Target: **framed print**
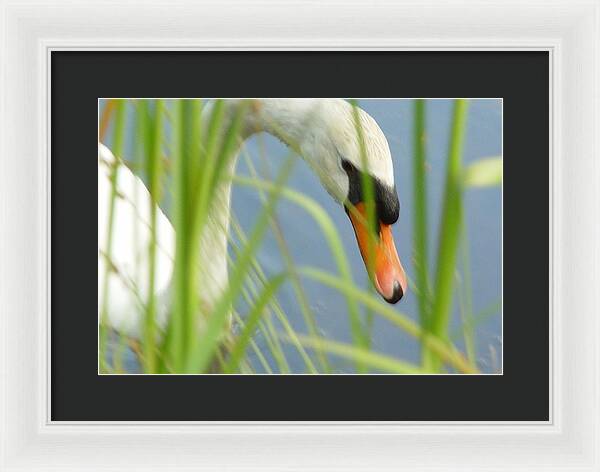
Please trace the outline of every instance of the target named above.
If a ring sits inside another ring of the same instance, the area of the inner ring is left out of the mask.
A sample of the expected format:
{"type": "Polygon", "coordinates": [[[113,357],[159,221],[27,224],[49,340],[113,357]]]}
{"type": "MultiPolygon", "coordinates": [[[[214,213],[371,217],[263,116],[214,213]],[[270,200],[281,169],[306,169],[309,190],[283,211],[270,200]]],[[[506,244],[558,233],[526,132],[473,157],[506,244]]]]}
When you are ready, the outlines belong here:
{"type": "Polygon", "coordinates": [[[597,155],[599,10],[597,2],[524,3],[516,10],[497,4],[429,3],[420,5],[323,3],[315,10],[289,4],[168,4],[126,5],[4,3],[2,140],[1,285],[3,353],[1,464],[8,470],[82,469],[383,470],[403,467],[419,470],[600,470],[599,450],[597,279],[598,235],[597,155]]]}

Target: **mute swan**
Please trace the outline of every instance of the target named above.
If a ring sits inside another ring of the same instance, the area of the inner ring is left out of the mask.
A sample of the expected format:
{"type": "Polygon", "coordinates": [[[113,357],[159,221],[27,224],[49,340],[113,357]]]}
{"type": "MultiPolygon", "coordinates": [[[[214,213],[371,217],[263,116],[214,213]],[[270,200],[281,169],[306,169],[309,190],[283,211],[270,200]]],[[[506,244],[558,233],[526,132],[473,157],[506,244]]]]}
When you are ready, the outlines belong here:
{"type": "MultiPolygon", "coordinates": [[[[99,308],[104,304],[104,277],[108,269],[109,295],[106,308],[107,324],[126,335],[139,339],[144,311],[142,302],[148,299],[148,245],[150,241],[150,195],[143,182],[118,160],[106,146],[99,142],[98,182],[99,274],[98,280],[99,308]],[[111,189],[110,174],[112,165],[117,165],[116,190],[113,217],[113,239],[109,264],[106,257],[109,205],[111,189]]],[[[365,217],[366,211],[362,198],[361,155],[352,105],[342,99],[266,99],[253,101],[249,112],[245,115],[242,138],[246,139],[254,133],[262,131],[272,134],[288,145],[293,141],[303,158],[317,175],[327,192],[345,208],[353,226],[363,260],[369,267],[368,234],[364,219],[356,218],[347,208],[347,202],[352,203],[365,217]]],[[[407,279],[397,254],[390,226],[398,220],[399,203],[394,184],[393,164],[387,140],[374,119],[363,110],[357,109],[364,138],[367,167],[373,178],[377,219],[379,223],[379,239],[374,248],[374,284],[380,295],[390,303],[397,303],[407,290],[407,279]]],[[[199,295],[204,306],[211,307],[227,283],[227,234],[230,216],[231,181],[224,181],[217,189],[199,245],[199,260],[204,279],[199,295]]],[[[156,222],[157,234],[156,277],[154,290],[157,304],[156,323],[164,330],[168,319],[175,247],[175,230],[159,207],[156,222]]],[[[225,100],[226,115],[233,116],[236,100],[225,100]]],[[[232,159],[230,171],[234,171],[236,159],[232,159]]]]}

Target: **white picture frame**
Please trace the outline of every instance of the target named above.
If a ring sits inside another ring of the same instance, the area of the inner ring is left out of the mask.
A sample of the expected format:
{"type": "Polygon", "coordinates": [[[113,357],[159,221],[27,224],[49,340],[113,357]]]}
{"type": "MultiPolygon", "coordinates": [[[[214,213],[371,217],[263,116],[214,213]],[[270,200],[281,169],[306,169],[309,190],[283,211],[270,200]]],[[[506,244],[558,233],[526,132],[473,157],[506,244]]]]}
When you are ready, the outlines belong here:
{"type": "Polygon", "coordinates": [[[600,471],[600,268],[600,143],[600,2],[592,0],[519,1],[423,0],[419,2],[356,2],[349,0],[305,3],[267,0],[200,2],[191,0],[139,2],[137,1],[0,1],[0,49],[2,56],[0,75],[0,326],[1,343],[0,418],[0,470],[228,470],[345,471],[372,470],[451,471],[512,470],[600,471]],[[550,245],[551,419],[547,422],[360,423],[234,423],[132,423],[52,422],[49,417],[49,364],[48,360],[50,299],[49,252],[50,209],[49,188],[49,51],[66,49],[259,50],[541,50],[550,52],[550,245]]]}

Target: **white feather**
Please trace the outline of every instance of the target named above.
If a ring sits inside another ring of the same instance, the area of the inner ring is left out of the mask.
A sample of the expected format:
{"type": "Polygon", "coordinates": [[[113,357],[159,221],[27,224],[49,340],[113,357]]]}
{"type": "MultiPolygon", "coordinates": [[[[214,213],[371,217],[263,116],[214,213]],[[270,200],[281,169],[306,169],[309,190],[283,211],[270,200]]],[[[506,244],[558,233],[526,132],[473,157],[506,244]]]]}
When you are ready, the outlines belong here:
{"type": "MultiPolygon", "coordinates": [[[[98,265],[99,269],[98,280],[99,310],[102,310],[103,304],[107,299],[106,315],[108,324],[127,335],[139,337],[140,317],[149,298],[149,247],[151,239],[150,224],[150,195],[145,185],[123,162],[116,158],[107,147],[99,143],[98,162],[98,216],[99,240],[98,265]],[[117,168],[116,195],[113,213],[113,234],[109,260],[107,260],[108,248],[108,229],[110,209],[111,187],[110,175],[113,168],[117,168]],[[108,274],[108,287],[109,298],[104,297],[104,280],[110,267],[108,274]]],[[[157,234],[156,276],[154,290],[157,300],[157,325],[163,329],[166,324],[175,248],[175,234],[174,229],[162,210],[158,209],[156,222],[157,234]]]]}

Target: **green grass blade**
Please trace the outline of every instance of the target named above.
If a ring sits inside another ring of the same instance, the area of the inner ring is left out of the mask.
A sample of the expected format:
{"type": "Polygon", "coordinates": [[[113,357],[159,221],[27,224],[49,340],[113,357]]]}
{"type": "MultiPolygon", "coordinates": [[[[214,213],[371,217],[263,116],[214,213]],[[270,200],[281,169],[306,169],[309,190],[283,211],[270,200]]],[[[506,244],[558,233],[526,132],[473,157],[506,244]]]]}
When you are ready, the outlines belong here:
{"type": "Polygon", "coordinates": [[[174,100],[171,120],[172,136],[171,154],[173,161],[173,208],[174,226],[176,233],[176,244],[174,268],[173,297],[172,311],[168,326],[164,349],[167,353],[166,360],[172,370],[181,371],[183,367],[185,353],[184,348],[184,334],[186,315],[188,309],[189,291],[188,276],[189,272],[188,261],[188,232],[187,228],[189,211],[188,206],[189,183],[188,179],[189,157],[185,150],[184,124],[185,114],[184,105],[181,100],[174,100]]]}
{"type": "Polygon", "coordinates": [[[474,365],[476,364],[477,355],[474,331],[473,314],[472,289],[470,263],[468,234],[466,221],[464,221],[461,233],[462,236],[460,246],[461,264],[462,268],[461,275],[462,273],[459,295],[461,303],[461,320],[463,327],[463,337],[468,360],[474,365]]]}
{"type": "Polygon", "coordinates": [[[114,229],[114,222],[115,204],[117,192],[116,185],[118,176],[118,172],[123,154],[124,148],[124,134],[126,126],[126,102],[123,100],[118,100],[115,105],[116,109],[116,115],[114,128],[113,153],[115,156],[115,162],[110,171],[110,175],[111,191],[109,197],[109,205],[105,252],[106,264],[106,269],[103,281],[103,303],[101,307],[100,324],[100,357],[99,361],[101,370],[106,367],[106,346],[108,334],[107,329],[108,303],[110,295],[109,290],[109,280],[113,265],[111,261],[114,229]]]}
{"type": "Polygon", "coordinates": [[[187,165],[187,206],[186,243],[187,247],[186,276],[187,287],[185,291],[188,297],[185,301],[182,323],[184,327],[183,346],[184,357],[188,356],[192,345],[197,342],[197,318],[199,311],[199,303],[197,262],[199,253],[199,247],[198,243],[205,209],[195,200],[198,182],[209,164],[203,159],[201,138],[202,122],[202,102],[196,99],[183,101],[183,132],[186,138],[182,149],[187,155],[185,161],[187,165]]]}
{"type": "MultiPolygon", "coordinates": [[[[484,308],[476,313],[473,314],[471,318],[471,325],[470,329],[473,330],[480,324],[491,317],[491,316],[500,312],[502,308],[502,304],[501,300],[497,300],[490,303],[484,308]]],[[[451,334],[450,339],[455,340],[462,336],[463,336],[463,331],[462,326],[461,328],[454,330],[451,334]]]]}
{"type": "MultiPolygon", "coordinates": [[[[255,341],[251,338],[249,341],[249,344],[252,351],[256,356],[261,366],[265,372],[269,374],[273,374],[273,371],[269,363],[255,341]]],[[[245,326],[244,320],[240,317],[238,313],[234,310],[233,315],[234,322],[238,324],[241,328],[243,330],[245,326]]],[[[259,322],[259,331],[261,328],[259,322]]]]}
{"type": "Polygon", "coordinates": [[[398,374],[421,374],[425,373],[420,367],[367,349],[322,338],[318,338],[299,336],[300,341],[304,346],[316,349],[320,349],[350,360],[354,362],[380,371],[385,373],[398,374]]]}
{"type": "MultiPolygon", "coordinates": [[[[460,99],[455,101],[454,106],[452,125],[446,174],[446,181],[444,195],[444,204],[440,228],[437,267],[435,281],[435,297],[433,301],[430,325],[431,332],[440,339],[448,339],[447,331],[452,309],[452,298],[458,248],[460,240],[460,231],[462,224],[462,214],[463,210],[462,201],[462,156],[468,104],[466,100],[460,99]]],[[[435,372],[440,369],[440,359],[434,355],[425,364],[435,372]]]]}
{"type": "Polygon", "coordinates": [[[146,373],[156,373],[156,302],[155,289],[156,267],[157,237],[157,211],[162,191],[160,185],[162,171],[161,167],[162,157],[163,125],[162,112],[164,103],[160,100],[156,100],[152,131],[152,146],[146,162],[146,170],[148,178],[148,190],[150,194],[150,243],[148,248],[149,266],[148,273],[149,291],[143,335],[144,369],[146,373]]]}
{"type": "Polygon", "coordinates": [[[463,181],[465,187],[488,187],[499,186],[502,184],[503,166],[503,162],[502,157],[492,157],[488,158],[484,158],[472,163],[464,169],[463,181]]]}
{"type": "Polygon", "coordinates": [[[280,274],[269,281],[248,315],[246,321],[244,328],[238,337],[237,341],[230,353],[230,356],[224,368],[224,373],[234,373],[237,369],[240,362],[244,355],[252,335],[256,329],[259,322],[264,313],[266,307],[274,295],[286,278],[286,274],[280,274]]]}
{"type": "MultiPolygon", "coordinates": [[[[355,129],[359,146],[362,170],[361,174],[362,202],[366,206],[368,237],[367,251],[368,255],[367,266],[367,271],[372,281],[375,277],[375,249],[378,236],[379,223],[376,219],[375,194],[373,181],[369,169],[364,134],[359,112],[356,101],[351,101],[355,129]],[[377,227],[377,233],[374,231],[377,227]]],[[[355,320],[353,324],[353,332],[354,342],[363,348],[369,345],[365,332],[361,325],[359,316],[355,315],[355,320]]],[[[364,373],[366,368],[358,363],[357,368],[358,373],[364,373]]]]}
{"type": "Polygon", "coordinates": [[[374,254],[377,235],[374,228],[378,228],[378,223],[376,220],[376,213],[374,189],[374,184],[370,174],[364,135],[364,131],[360,119],[359,110],[355,100],[351,100],[354,124],[359,146],[362,171],[361,173],[362,199],[366,207],[367,219],[367,226],[370,236],[368,240],[369,268],[367,267],[370,277],[374,278],[374,254]]]}
{"type": "Polygon", "coordinates": [[[414,101],[413,171],[413,263],[415,271],[415,282],[419,293],[418,300],[419,314],[422,326],[426,327],[429,313],[430,283],[428,269],[428,243],[429,239],[427,217],[428,212],[427,195],[426,156],[425,110],[426,100],[419,99],[414,101]]]}

